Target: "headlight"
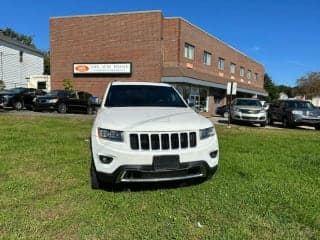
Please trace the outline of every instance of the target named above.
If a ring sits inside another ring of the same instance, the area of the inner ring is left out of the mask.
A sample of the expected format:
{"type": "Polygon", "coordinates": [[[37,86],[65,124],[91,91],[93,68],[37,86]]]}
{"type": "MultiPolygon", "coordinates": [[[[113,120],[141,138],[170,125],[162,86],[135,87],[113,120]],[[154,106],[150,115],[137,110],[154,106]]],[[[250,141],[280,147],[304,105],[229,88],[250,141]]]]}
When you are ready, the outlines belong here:
{"type": "Polygon", "coordinates": [[[299,115],[303,115],[303,112],[302,111],[294,110],[293,109],[292,114],[299,115]]]}
{"type": "Polygon", "coordinates": [[[10,97],[8,96],[3,96],[3,101],[6,105],[7,104],[10,97]]]}
{"type": "Polygon", "coordinates": [[[49,103],[55,103],[59,100],[57,99],[50,99],[46,101],[49,103]]]}
{"type": "Polygon", "coordinates": [[[98,136],[103,139],[106,139],[112,141],[123,142],[124,138],[123,137],[123,132],[121,131],[112,130],[108,129],[98,128],[98,136]]]}
{"type": "Polygon", "coordinates": [[[210,128],[200,129],[200,140],[205,139],[211,136],[214,136],[215,134],[215,132],[214,127],[208,127],[210,128]]]}
{"type": "Polygon", "coordinates": [[[235,107],[233,109],[234,112],[239,112],[240,111],[239,108],[235,107]]]}

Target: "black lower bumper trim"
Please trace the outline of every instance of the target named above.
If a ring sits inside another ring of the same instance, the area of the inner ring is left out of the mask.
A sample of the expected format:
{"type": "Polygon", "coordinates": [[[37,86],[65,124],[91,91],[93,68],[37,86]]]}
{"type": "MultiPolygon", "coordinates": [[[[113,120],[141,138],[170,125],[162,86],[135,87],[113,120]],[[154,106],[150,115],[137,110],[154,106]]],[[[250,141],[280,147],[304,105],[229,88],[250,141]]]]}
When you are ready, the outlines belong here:
{"type": "Polygon", "coordinates": [[[217,165],[211,169],[205,161],[195,161],[197,162],[181,163],[179,168],[175,169],[161,170],[154,170],[151,165],[125,165],[118,168],[114,173],[110,174],[103,173],[101,172],[97,172],[97,176],[99,180],[104,183],[110,183],[133,182],[156,182],[167,181],[184,180],[194,178],[209,178],[213,176],[217,169],[217,165]]]}

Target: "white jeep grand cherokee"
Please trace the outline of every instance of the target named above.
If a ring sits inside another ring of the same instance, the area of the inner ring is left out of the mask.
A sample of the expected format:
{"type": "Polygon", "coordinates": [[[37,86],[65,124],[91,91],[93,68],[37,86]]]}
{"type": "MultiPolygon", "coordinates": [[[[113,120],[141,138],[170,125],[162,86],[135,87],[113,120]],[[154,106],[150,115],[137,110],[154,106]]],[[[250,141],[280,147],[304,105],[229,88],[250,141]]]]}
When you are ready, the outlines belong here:
{"type": "Polygon", "coordinates": [[[96,189],[101,187],[101,184],[110,184],[128,182],[152,182],[178,180],[197,178],[208,179],[214,174],[218,166],[219,152],[218,141],[214,126],[210,121],[194,112],[185,102],[176,90],[168,84],[139,82],[113,82],[108,86],[100,109],[97,114],[91,133],[91,149],[92,153],[91,176],[92,188],[96,189]]]}

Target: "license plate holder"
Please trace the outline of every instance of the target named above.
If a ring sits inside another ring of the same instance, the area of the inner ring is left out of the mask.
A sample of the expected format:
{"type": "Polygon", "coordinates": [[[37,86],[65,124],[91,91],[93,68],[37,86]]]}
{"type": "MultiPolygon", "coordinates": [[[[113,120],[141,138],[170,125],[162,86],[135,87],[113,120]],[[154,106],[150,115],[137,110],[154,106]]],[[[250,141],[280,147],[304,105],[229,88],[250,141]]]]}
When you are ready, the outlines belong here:
{"type": "Polygon", "coordinates": [[[153,159],[153,169],[156,170],[163,170],[178,169],[180,166],[180,160],[179,155],[161,155],[157,156],[154,156],[153,159]]]}

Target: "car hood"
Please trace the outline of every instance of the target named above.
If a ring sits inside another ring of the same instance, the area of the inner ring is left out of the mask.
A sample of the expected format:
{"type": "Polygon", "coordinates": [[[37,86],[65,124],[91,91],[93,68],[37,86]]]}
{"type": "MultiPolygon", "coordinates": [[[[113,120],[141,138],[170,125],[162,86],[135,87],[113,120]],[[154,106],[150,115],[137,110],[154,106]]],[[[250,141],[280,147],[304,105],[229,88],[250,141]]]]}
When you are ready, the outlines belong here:
{"type": "Polygon", "coordinates": [[[6,96],[10,97],[15,95],[15,94],[8,92],[0,92],[0,97],[6,96]]]}
{"type": "Polygon", "coordinates": [[[96,120],[96,126],[98,127],[115,130],[128,131],[134,132],[139,131],[178,131],[195,130],[212,126],[212,123],[207,119],[199,115],[189,108],[160,108],[136,107],[132,108],[123,107],[119,108],[105,108],[99,110],[96,120]]]}

